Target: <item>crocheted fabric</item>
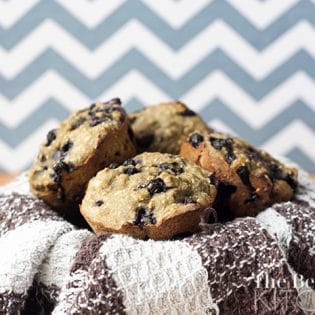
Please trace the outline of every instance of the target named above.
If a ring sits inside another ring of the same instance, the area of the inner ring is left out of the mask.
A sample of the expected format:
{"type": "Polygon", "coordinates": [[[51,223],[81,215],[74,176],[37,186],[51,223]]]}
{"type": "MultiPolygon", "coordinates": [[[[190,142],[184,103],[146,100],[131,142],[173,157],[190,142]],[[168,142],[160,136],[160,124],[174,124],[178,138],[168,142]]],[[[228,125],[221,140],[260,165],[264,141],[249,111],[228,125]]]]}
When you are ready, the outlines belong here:
{"type": "Polygon", "coordinates": [[[0,191],[0,314],[170,314],[315,314],[315,185],[301,170],[300,183],[295,200],[270,207],[255,218],[242,218],[223,224],[202,224],[202,232],[180,240],[167,241],[137,240],[124,235],[112,234],[95,235],[90,231],[76,228],[53,211],[41,201],[33,197],[28,190],[27,177],[23,175],[0,191]]]}

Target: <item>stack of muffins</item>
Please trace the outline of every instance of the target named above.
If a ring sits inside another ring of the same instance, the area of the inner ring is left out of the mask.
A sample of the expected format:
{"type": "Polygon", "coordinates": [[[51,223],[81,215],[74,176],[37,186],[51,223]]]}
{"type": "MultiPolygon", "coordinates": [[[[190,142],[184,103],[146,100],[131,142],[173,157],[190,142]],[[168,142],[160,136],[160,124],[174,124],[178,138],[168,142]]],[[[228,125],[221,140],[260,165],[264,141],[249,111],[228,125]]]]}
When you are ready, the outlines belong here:
{"type": "Polygon", "coordinates": [[[178,101],[150,106],[138,112],[127,115],[119,99],[116,98],[104,103],[98,102],[85,109],[75,112],[56,129],[49,132],[30,173],[30,182],[33,193],[73,222],[80,222],[81,214],[95,232],[115,232],[127,234],[138,238],[167,239],[198,231],[201,221],[210,222],[248,215],[253,216],[274,203],[291,200],[297,187],[297,170],[284,165],[264,151],[256,149],[241,139],[214,131],[194,112],[184,104],[178,101]]]}

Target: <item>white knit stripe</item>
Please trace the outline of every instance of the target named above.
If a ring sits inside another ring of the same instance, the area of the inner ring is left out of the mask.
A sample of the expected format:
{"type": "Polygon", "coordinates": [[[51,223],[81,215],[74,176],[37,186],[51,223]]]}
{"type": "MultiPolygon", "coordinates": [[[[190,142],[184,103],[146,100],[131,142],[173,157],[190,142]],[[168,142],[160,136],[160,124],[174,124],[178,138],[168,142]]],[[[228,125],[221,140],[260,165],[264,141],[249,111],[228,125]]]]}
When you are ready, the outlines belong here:
{"type": "Polygon", "coordinates": [[[59,302],[52,312],[52,315],[63,315],[68,314],[68,310],[70,309],[78,295],[79,294],[83,292],[87,288],[88,282],[88,272],[85,270],[80,269],[70,274],[68,278],[68,282],[66,283],[71,283],[71,284],[75,283],[75,285],[70,285],[67,289],[66,284],[61,288],[61,291],[59,297],[59,302]],[[70,305],[68,301],[72,301],[70,305]]]}
{"type": "Polygon", "coordinates": [[[116,283],[119,290],[123,292],[125,305],[127,314],[133,315],[140,314],[206,314],[208,310],[215,309],[218,313],[218,306],[213,303],[207,281],[207,270],[203,267],[200,255],[188,245],[183,242],[177,241],[142,241],[124,236],[117,235],[106,240],[100,249],[100,253],[103,254],[107,265],[112,270],[112,276],[116,283]]]}
{"type": "Polygon", "coordinates": [[[69,276],[71,267],[73,263],[75,256],[80,248],[83,240],[94,234],[87,230],[74,230],[60,236],[56,242],[49,252],[48,255],[39,269],[38,280],[48,286],[55,285],[59,288],[66,284],[69,276]]]}
{"type": "Polygon", "coordinates": [[[13,181],[0,188],[0,194],[9,194],[13,192],[16,192],[22,194],[31,194],[30,191],[28,179],[28,174],[29,173],[25,172],[20,175],[13,181]]]}
{"type": "Polygon", "coordinates": [[[286,255],[292,238],[292,230],[291,226],[287,223],[286,219],[275,210],[271,207],[258,214],[256,217],[257,221],[264,227],[273,238],[277,240],[277,241],[286,255]]]}
{"type": "Polygon", "coordinates": [[[39,267],[46,256],[50,248],[62,234],[73,229],[73,227],[68,223],[52,221],[38,221],[25,224],[5,234],[0,240],[0,293],[7,291],[12,291],[16,293],[23,293],[32,285],[33,279],[38,270],[39,267]]]}

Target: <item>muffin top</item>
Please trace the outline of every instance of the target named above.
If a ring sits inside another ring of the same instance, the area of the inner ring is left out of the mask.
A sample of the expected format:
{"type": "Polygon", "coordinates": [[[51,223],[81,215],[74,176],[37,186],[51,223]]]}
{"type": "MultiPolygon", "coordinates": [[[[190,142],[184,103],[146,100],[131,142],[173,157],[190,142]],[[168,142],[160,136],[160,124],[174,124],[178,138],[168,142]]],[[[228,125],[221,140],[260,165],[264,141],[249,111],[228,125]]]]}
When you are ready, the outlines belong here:
{"type": "Polygon", "coordinates": [[[75,168],[79,167],[84,164],[89,157],[92,156],[101,141],[114,130],[118,130],[126,119],[126,113],[122,107],[119,99],[114,99],[105,103],[98,102],[85,109],[75,112],[60,124],[59,129],[54,129],[48,132],[45,142],[41,146],[38,156],[33,166],[33,174],[32,181],[40,180],[42,182],[45,178],[47,182],[56,177],[63,171],[71,171],[75,168]]]}
{"type": "Polygon", "coordinates": [[[140,111],[130,114],[129,118],[136,140],[140,152],[148,151],[153,152],[161,152],[174,154],[178,154],[182,140],[190,133],[194,131],[212,131],[203,120],[196,113],[191,110],[184,104],[179,101],[172,101],[174,102],[163,103],[147,107],[140,111]]]}
{"type": "MultiPolygon", "coordinates": [[[[285,181],[292,190],[295,190],[297,186],[297,173],[294,168],[286,167],[285,165],[274,158],[264,150],[257,149],[242,139],[221,133],[214,133],[206,134],[194,133],[189,137],[188,141],[194,148],[198,148],[200,142],[204,145],[208,152],[223,160],[235,170],[244,184],[249,185],[249,184],[246,178],[248,173],[258,177],[262,177],[266,176],[273,182],[280,180],[285,181]]],[[[219,167],[216,173],[220,172],[219,167]]]]}
{"type": "Polygon", "coordinates": [[[266,152],[255,148],[243,140],[226,134],[218,133],[201,133],[195,132],[188,136],[187,140],[182,145],[180,154],[189,160],[214,173],[215,177],[220,183],[218,194],[218,199],[221,202],[215,205],[219,207],[225,206],[225,201],[229,206],[230,210],[238,216],[250,215],[254,215],[273,203],[291,200],[297,187],[297,169],[288,167],[274,158],[266,152]]]}

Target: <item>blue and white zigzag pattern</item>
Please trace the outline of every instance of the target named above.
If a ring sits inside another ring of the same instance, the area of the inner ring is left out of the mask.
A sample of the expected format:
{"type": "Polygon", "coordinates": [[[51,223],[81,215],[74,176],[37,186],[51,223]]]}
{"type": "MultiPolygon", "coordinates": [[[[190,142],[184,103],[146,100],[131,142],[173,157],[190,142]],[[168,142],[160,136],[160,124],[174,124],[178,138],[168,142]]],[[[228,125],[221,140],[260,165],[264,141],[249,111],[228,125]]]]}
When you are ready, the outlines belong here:
{"type": "Polygon", "coordinates": [[[0,0],[0,170],[18,171],[29,166],[45,133],[74,110],[88,104],[95,99],[105,100],[117,96],[121,97],[129,111],[139,108],[143,105],[175,98],[180,98],[203,115],[209,124],[222,130],[237,134],[256,145],[261,146],[274,153],[288,156],[310,171],[315,170],[315,1],[301,0],[269,0],[265,1],[251,0],[179,0],[94,0],[0,0]]]}

